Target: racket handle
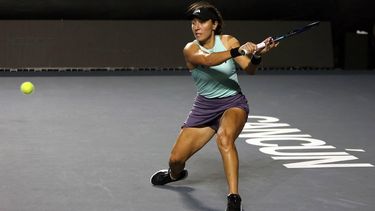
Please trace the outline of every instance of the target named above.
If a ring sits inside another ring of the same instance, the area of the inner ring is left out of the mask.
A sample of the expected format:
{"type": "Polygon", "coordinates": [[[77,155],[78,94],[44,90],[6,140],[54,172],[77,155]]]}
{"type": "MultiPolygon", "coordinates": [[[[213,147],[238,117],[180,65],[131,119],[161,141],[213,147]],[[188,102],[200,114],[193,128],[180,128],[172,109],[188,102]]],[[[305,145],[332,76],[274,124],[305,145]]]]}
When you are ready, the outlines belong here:
{"type": "MultiPolygon", "coordinates": [[[[257,47],[257,51],[259,49],[261,49],[265,47],[265,43],[263,42],[259,43],[258,43],[256,47],[257,47]]],[[[247,50],[243,49],[243,51],[242,49],[240,53],[242,54],[240,55],[248,55],[249,54],[247,50]]]]}
{"type": "Polygon", "coordinates": [[[257,49],[261,49],[265,47],[266,44],[264,43],[266,42],[262,42],[257,44],[257,49]]]}

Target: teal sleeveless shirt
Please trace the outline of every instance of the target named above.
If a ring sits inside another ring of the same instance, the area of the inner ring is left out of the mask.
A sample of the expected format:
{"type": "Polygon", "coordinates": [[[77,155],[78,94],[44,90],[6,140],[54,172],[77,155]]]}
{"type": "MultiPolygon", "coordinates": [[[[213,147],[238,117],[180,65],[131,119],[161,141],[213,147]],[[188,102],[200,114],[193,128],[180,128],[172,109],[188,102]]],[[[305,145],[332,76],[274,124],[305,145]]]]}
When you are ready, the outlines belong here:
{"type": "MultiPolygon", "coordinates": [[[[240,87],[239,87],[235,64],[232,58],[216,66],[204,67],[200,65],[195,68],[191,70],[192,77],[194,82],[197,89],[197,93],[207,98],[222,98],[232,96],[240,92],[240,87]]],[[[213,49],[207,49],[200,45],[199,45],[198,41],[194,41],[200,48],[203,52],[209,53],[225,51],[227,50],[223,44],[220,35],[215,35],[215,43],[213,49]]]]}

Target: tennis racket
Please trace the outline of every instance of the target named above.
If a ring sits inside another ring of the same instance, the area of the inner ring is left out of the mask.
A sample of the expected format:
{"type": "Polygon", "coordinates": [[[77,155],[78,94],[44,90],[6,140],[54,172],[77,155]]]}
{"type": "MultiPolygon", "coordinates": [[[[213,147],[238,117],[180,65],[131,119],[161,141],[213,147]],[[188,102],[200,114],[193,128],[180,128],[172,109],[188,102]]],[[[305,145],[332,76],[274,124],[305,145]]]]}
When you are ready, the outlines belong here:
{"type": "MultiPolygon", "coordinates": [[[[273,41],[273,42],[277,42],[286,38],[299,34],[312,28],[319,25],[320,22],[318,21],[314,22],[313,22],[303,27],[295,29],[283,35],[277,36],[272,37],[273,41]]],[[[261,49],[265,47],[266,44],[263,42],[257,44],[257,49],[261,49]]],[[[242,50],[241,53],[242,55],[246,55],[249,53],[245,50],[242,50]]]]}

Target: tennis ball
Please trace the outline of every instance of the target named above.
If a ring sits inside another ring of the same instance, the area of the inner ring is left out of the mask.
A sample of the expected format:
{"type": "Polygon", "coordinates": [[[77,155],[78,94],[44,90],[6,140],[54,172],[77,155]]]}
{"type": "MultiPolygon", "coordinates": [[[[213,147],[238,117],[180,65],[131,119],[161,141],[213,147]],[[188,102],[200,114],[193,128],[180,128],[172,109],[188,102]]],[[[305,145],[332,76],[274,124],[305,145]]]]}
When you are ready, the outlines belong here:
{"type": "Polygon", "coordinates": [[[34,90],[34,86],[31,82],[27,81],[28,82],[23,82],[20,87],[21,92],[28,95],[29,94],[31,94],[34,90]]]}

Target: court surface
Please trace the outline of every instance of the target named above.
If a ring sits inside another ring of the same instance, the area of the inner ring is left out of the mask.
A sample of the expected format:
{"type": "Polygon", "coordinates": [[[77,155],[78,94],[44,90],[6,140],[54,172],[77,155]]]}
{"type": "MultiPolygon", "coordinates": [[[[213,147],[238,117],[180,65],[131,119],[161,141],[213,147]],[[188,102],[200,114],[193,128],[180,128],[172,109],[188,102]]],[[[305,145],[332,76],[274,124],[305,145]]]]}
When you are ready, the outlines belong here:
{"type": "MultiPolygon", "coordinates": [[[[46,77],[0,77],[0,211],[145,211],[150,210],[177,211],[206,210],[213,211],[225,209],[227,188],[220,157],[215,140],[211,141],[188,162],[189,177],[183,181],[161,187],[153,187],[148,179],[156,170],[167,168],[168,156],[180,127],[192,105],[195,89],[189,75],[174,76],[46,77]],[[36,92],[28,97],[19,91],[19,85],[28,79],[36,85],[36,92]]],[[[244,210],[261,211],[370,211],[375,210],[375,167],[375,139],[375,74],[310,74],[304,75],[296,74],[280,75],[267,74],[253,76],[239,75],[242,92],[248,97],[252,118],[248,118],[247,128],[236,142],[240,158],[240,189],[244,210]]]]}

